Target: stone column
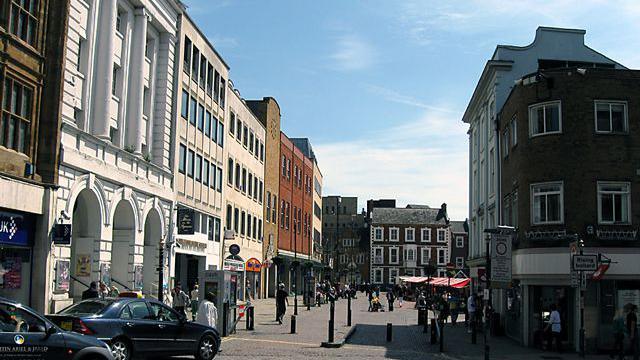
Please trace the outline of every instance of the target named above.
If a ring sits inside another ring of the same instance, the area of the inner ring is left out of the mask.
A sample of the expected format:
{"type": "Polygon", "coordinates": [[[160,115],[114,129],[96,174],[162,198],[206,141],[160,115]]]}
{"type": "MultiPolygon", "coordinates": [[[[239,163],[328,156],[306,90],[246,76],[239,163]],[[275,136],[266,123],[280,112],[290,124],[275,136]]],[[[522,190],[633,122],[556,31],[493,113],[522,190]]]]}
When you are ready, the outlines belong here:
{"type": "Polygon", "coordinates": [[[145,55],[147,32],[147,23],[149,20],[149,16],[144,8],[136,8],[135,11],[130,61],[129,66],[129,82],[127,99],[126,138],[126,146],[132,146],[136,154],[141,154],[142,136],[144,130],[142,127],[142,121],[144,102],[144,77],[145,55]]]}
{"type": "Polygon", "coordinates": [[[113,77],[113,69],[115,57],[114,53],[115,47],[115,38],[117,10],[117,0],[102,0],[100,3],[97,31],[97,49],[95,59],[93,102],[93,134],[104,139],[109,139],[109,132],[110,106],[112,97],[111,88],[113,77]]]}

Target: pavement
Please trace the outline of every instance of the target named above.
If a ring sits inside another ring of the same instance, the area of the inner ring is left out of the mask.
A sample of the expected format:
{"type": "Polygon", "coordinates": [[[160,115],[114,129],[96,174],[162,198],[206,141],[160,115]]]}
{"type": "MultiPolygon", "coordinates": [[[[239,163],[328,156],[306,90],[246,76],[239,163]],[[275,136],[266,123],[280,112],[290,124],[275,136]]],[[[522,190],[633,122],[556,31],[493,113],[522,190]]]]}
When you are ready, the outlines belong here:
{"type": "MultiPolygon", "coordinates": [[[[453,360],[484,360],[484,347],[482,333],[478,333],[477,344],[471,345],[471,336],[461,322],[455,327],[450,324],[445,325],[444,352],[440,353],[438,344],[430,345],[428,333],[423,333],[423,326],[417,326],[417,312],[414,308],[414,303],[406,302],[401,309],[397,303],[393,312],[368,312],[368,303],[365,296],[360,293],[352,303],[352,320],[356,330],[344,346],[334,349],[320,348],[320,343],[327,340],[329,313],[329,305],[323,305],[319,308],[313,307],[308,312],[299,297],[299,303],[296,334],[290,334],[290,321],[293,310],[293,302],[291,297],[283,325],[279,325],[275,320],[275,303],[273,299],[256,300],[254,304],[256,308],[255,331],[245,331],[244,321],[240,323],[236,334],[223,339],[217,359],[276,358],[294,359],[321,358],[380,359],[414,359],[419,358],[453,360]],[[387,323],[392,323],[392,342],[386,342],[387,323]]],[[[489,337],[490,359],[503,360],[509,359],[536,360],[550,359],[571,360],[581,359],[574,353],[566,353],[560,354],[523,347],[506,337],[489,337]]],[[[335,340],[339,341],[350,329],[346,324],[347,300],[342,299],[336,302],[335,318],[336,322],[335,340]]],[[[608,356],[587,355],[588,359],[601,360],[608,359],[608,356]]]]}

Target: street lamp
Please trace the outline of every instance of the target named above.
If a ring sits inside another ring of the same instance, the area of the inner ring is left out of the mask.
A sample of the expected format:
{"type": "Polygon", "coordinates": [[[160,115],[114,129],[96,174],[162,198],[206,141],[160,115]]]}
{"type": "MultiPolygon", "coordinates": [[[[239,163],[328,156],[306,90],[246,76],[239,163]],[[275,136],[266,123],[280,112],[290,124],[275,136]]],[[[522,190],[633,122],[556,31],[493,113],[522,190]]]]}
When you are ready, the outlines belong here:
{"type": "Polygon", "coordinates": [[[294,272],[293,276],[294,280],[293,282],[294,298],[294,315],[298,315],[297,291],[297,270],[298,266],[297,253],[297,228],[299,225],[296,220],[297,214],[294,214],[293,226],[294,236],[294,257],[293,268],[294,272]]]}

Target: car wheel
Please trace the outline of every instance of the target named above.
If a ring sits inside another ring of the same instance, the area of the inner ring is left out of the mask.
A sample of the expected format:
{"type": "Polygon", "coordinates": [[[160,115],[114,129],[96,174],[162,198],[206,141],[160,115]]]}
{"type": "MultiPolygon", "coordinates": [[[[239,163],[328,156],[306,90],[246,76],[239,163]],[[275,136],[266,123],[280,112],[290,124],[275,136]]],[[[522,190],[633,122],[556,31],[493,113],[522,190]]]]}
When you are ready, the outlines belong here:
{"type": "Polygon", "coordinates": [[[125,339],[121,338],[117,338],[112,340],[110,346],[112,354],[115,360],[131,360],[131,347],[125,339]]]}
{"type": "Polygon", "coordinates": [[[218,349],[218,346],[213,336],[209,335],[204,335],[201,339],[198,345],[196,356],[196,359],[201,360],[210,360],[214,358],[218,349]]]}

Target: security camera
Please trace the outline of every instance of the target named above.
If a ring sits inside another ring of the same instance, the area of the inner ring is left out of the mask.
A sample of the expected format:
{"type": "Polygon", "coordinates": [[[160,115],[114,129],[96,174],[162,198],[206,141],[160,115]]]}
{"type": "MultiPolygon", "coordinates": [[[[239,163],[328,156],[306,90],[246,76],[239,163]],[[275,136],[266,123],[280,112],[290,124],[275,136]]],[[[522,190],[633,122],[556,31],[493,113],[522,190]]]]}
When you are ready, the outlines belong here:
{"type": "Polygon", "coordinates": [[[66,220],[70,220],[71,218],[68,213],[64,210],[60,210],[62,211],[60,213],[62,218],[66,220]]]}

